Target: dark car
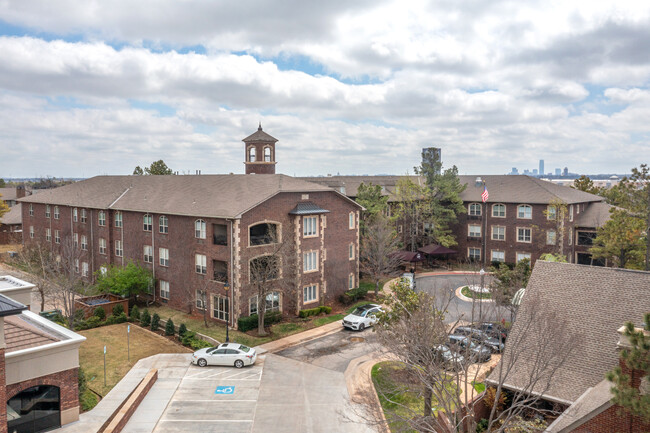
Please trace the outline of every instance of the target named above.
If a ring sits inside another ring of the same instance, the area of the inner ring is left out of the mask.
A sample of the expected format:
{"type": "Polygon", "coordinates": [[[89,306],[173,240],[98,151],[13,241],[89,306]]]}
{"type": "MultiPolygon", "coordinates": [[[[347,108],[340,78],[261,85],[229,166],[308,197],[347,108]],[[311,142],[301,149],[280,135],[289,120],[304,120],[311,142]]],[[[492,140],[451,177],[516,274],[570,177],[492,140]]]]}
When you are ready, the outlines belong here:
{"type": "Polygon", "coordinates": [[[449,336],[449,348],[471,360],[473,362],[485,362],[491,359],[491,350],[484,346],[479,345],[467,336],[453,334],[449,336]]]}
{"type": "Polygon", "coordinates": [[[481,323],[479,324],[475,324],[474,327],[485,332],[492,337],[498,339],[502,342],[506,342],[508,331],[504,326],[499,323],[481,323]]]}
{"type": "Polygon", "coordinates": [[[466,362],[464,357],[459,353],[452,350],[447,346],[441,344],[433,347],[433,352],[435,360],[448,369],[456,371],[462,370],[464,367],[466,362]]]}
{"type": "Polygon", "coordinates": [[[497,339],[492,337],[484,331],[471,327],[457,327],[454,331],[455,334],[464,335],[469,337],[480,345],[487,347],[494,353],[501,353],[504,348],[504,344],[497,339]]]}

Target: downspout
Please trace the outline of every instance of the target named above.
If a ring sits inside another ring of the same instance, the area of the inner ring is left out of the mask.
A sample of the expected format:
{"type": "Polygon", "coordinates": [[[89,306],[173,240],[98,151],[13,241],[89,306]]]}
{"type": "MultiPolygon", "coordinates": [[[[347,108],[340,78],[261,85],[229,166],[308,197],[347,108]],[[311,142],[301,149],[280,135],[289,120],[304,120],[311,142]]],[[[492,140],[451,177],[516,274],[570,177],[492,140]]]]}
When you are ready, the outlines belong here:
{"type": "Polygon", "coordinates": [[[94,278],[94,253],[95,247],[94,240],[94,236],[93,223],[94,225],[93,209],[91,209],[90,212],[91,223],[90,224],[91,237],[90,242],[91,254],[90,252],[91,258],[90,256],[91,262],[91,273],[93,280],[94,278]]]}
{"type": "Polygon", "coordinates": [[[228,220],[229,222],[229,230],[230,234],[229,238],[230,248],[230,261],[229,265],[230,269],[230,273],[229,282],[231,287],[230,292],[228,308],[228,321],[230,325],[234,328],[234,321],[232,316],[233,308],[232,301],[234,298],[234,294],[235,286],[233,276],[233,270],[234,266],[233,259],[233,232],[232,227],[233,223],[232,220],[228,220]]]}
{"type": "Polygon", "coordinates": [[[151,228],[152,254],[151,258],[152,260],[152,271],[153,285],[152,289],[153,297],[153,302],[157,301],[156,300],[155,276],[155,250],[154,231],[153,226],[154,228],[153,219],[153,213],[151,216],[152,219],[151,224],[151,228]]]}

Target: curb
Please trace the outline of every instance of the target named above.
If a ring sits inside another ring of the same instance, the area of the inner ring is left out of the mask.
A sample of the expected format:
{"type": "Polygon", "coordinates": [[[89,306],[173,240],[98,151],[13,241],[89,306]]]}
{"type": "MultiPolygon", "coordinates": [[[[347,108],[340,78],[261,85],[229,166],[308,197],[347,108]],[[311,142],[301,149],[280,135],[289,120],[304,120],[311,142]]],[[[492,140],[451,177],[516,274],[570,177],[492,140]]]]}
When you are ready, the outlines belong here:
{"type": "Polygon", "coordinates": [[[318,338],[338,332],[343,329],[340,321],[336,321],[316,328],[311,329],[276,340],[256,346],[255,349],[259,354],[270,353],[274,353],[299,344],[318,338]]]}
{"type": "Polygon", "coordinates": [[[466,286],[461,286],[456,289],[455,294],[458,298],[464,301],[469,302],[493,303],[496,302],[492,299],[476,299],[467,297],[461,293],[462,288],[466,286]]]}

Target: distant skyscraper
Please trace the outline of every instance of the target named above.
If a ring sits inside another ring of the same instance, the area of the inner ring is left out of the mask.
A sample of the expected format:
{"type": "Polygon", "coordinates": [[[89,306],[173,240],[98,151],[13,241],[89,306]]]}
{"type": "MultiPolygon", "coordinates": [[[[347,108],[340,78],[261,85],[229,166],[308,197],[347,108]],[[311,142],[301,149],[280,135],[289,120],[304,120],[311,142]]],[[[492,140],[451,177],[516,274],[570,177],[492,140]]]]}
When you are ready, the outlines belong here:
{"type": "Polygon", "coordinates": [[[512,167],[511,173],[509,174],[514,175],[518,175],[519,173],[517,168],[516,167],[512,167]]]}
{"type": "Polygon", "coordinates": [[[563,171],[563,176],[568,176],[568,167],[565,167],[563,171]]]}
{"type": "Polygon", "coordinates": [[[531,174],[530,170],[526,169],[524,169],[523,174],[525,175],[529,175],[531,174]]]}
{"type": "Polygon", "coordinates": [[[545,160],[541,159],[539,161],[539,175],[543,175],[545,174],[544,167],[544,161],[545,160]]]}
{"type": "Polygon", "coordinates": [[[537,169],[533,169],[532,174],[535,175],[533,176],[538,175],[538,171],[537,169]]]}
{"type": "Polygon", "coordinates": [[[560,176],[561,174],[561,169],[559,168],[555,168],[555,174],[556,176],[560,176]]]}

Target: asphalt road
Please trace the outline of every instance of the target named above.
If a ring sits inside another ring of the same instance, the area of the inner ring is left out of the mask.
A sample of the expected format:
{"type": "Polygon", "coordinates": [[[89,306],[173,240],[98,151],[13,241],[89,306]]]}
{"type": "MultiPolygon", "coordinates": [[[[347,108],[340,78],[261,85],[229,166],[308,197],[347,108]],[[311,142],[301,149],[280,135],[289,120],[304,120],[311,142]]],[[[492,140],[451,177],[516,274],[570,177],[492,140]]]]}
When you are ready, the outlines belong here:
{"type": "MultiPolygon", "coordinates": [[[[480,276],[476,273],[469,273],[465,274],[446,274],[416,277],[416,290],[426,292],[435,297],[437,302],[443,307],[446,307],[448,312],[445,318],[445,322],[450,323],[460,320],[468,321],[477,320],[481,314],[486,321],[500,321],[501,319],[510,320],[510,313],[505,309],[497,306],[492,302],[470,302],[462,300],[455,296],[456,289],[466,285],[480,285],[480,276]]],[[[484,284],[488,285],[492,280],[491,276],[486,274],[484,284]]]]}

